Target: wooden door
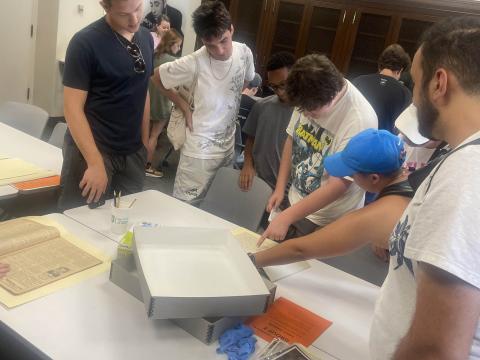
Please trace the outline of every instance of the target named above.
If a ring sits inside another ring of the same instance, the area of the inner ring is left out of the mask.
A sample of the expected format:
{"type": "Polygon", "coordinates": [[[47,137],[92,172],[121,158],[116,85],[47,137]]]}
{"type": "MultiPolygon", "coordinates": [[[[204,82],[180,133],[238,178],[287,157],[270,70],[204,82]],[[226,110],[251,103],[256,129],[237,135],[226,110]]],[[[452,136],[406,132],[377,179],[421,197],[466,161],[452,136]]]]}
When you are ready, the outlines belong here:
{"type": "Polygon", "coordinates": [[[428,16],[414,15],[404,15],[399,18],[399,24],[395,31],[394,38],[394,42],[400,44],[411,57],[412,59],[416,51],[419,44],[420,39],[425,30],[429,28],[431,25],[440,20],[440,18],[428,16]]]}
{"type": "Polygon", "coordinates": [[[257,69],[261,68],[264,65],[262,61],[262,43],[265,36],[265,15],[268,11],[268,4],[269,0],[231,0],[231,7],[232,21],[235,29],[233,39],[238,42],[245,43],[252,51],[257,69]]]}
{"type": "Polygon", "coordinates": [[[350,23],[349,41],[345,42],[348,44],[342,55],[343,59],[343,65],[341,69],[345,73],[347,78],[352,79],[360,75],[378,72],[378,58],[387,45],[391,42],[392,35],[394,30],[394,14],[385,10],[364,8],[352,9],[353,15],[347,18],[350,23]]]}
{"type": "Polygon", "coordinates": [[[272,0],[269,6],[269,20],[266,33],[266,38],[263,55],[265,63],[271,54],[281,51],[288,51],[294,53],[297,57],[301,56],[300,41],[305,24],[307,4],[307,0],[272,0]]]}
{"type": "Polygon", "coordinates": [[[307,14],[306,25],[300,43],[300,55],[302,56],[307,54],[316,53],[324,54],[328,57],[338,66],[340,65],[340,55],[346,33],[348,29],[348,25],[346,22],[347,9],[343,2],[339,1],[333,2],[316,0],[310,3],[307,9],[307,14]]]}

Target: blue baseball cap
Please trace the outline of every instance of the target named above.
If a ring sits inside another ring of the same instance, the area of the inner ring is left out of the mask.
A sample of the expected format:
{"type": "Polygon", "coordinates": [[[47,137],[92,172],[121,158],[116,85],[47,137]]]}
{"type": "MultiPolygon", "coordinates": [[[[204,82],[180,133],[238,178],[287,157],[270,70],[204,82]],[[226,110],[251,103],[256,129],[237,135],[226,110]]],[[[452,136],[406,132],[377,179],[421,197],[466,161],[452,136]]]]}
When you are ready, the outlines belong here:
{"type": "Polygon", "coordinates": [[[373,173],[382,174],[390,173],[400,169],[405,159],[405,154],[403,141],[400,138],[385,130],[367,129],[352,137],[343,151],[332,155],[325,158],[324,165],[329,174],[336,177],[342,177],[351,176],[357,173],[364,173],[369,174],[373,173]]]}

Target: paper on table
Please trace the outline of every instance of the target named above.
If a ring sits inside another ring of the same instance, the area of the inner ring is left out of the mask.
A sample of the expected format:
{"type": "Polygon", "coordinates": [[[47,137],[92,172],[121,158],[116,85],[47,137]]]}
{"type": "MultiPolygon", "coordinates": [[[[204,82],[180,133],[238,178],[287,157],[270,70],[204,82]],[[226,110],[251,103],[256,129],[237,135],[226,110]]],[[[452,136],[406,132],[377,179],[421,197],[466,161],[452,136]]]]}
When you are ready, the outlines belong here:
{"type": "MultiPolygon", "coordinates": [[[[271,248],[279,244],[269,239],[265,239],[265,240],[260,247],[256,247],[260,235],[244,228],[237,228],[232,231],[232,235],[240,242],[240,244],[245,251],[253,253],[271,248]]],[[[301,261],[299,262],[283,265],[264,267],[263,269],[268,276],[270,281],[274,282],[309,268],[311,266],[305,261],[301,261]]]]}
{"type": "Polygon", "coordinates": [[[0,302],[4,304],[7,308],[10,308],[21,305],[52,293],[109,270],[110,266],[110,259],[95,248],[89,244],[76,238],[70,234],[59,224],[44,217],[30,217],[25,219],[32,220],[43,225],[55,227],[60,233],[61,237],[85,252],[102,261],[99,265],[94,266],[87,269],[41,287],[20,295],[13,295],[8,291],[0,287],[0,302]]]}
{"type": "Polygon", "coordinates": [[[18,182],[42,178],[51,176],[55,175],[52,171],[46,170],[36,166],[23,160],[14,158],[6,158],[4,159],[0,159],[0,185],[6,185],[18,182]]]}
{"type": "Polygon", "coordinates": [[[31,180],[14,183],[13,185],[17,190],[22,191],[30,191],[38,189],[56,187],[60,185],[60,176],[56,175],[55,176],[45,177],[38,179],[31,180]]]}
{"type": "Polygon", "coordinates": [[[308,348],[332,323],[332,322],[323,318],[304,308],[284,298],[278,298],[265,314],[251,318],[245,323],[254,329],[256,335],[269,342],[275,338],[279,338],[288,343],[299,343],[308,348]]]}

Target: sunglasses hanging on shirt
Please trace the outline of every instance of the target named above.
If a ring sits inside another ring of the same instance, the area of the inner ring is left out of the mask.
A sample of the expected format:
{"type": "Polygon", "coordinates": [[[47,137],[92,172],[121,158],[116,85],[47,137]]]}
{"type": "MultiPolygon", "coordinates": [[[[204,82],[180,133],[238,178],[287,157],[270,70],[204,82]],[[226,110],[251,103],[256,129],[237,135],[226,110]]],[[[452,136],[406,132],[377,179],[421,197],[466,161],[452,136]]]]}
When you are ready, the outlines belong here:
{"type": "Polygon", "coordinates": [[[134,38],[132,38],[132,41],[129,41],[122,36],[113,31],[115,36],[120,43],[127,51],[134,61],[134,69],[135,73],[141,74],[145,72],[146,68],[145,62],[140,47],[134,42],[134,38]]]}

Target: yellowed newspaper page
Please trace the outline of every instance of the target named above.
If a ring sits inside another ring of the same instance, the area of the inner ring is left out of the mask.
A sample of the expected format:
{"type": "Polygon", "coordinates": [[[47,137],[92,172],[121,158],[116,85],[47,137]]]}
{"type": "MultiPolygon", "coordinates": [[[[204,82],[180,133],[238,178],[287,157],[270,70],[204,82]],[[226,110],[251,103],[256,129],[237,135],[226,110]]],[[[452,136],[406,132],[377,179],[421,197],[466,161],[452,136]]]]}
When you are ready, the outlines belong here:
{"type": "Polygon", "coordinates": [[[57,235],[43,242],[39,242],[26,249],[0,256],[0,262],[9,264],[12,270],[0,282],[0,300],[6,307],[13,307],[31,301],[95,275],[99,274],[108,270],[110,266],[110,259],[86,242],[77,239],[67,232],[58,224],[44,217],[38,217],[25,219],[45,227],[53,227],[57,235]]]}
{"type": "MultiPolygon", "coordinates": [[[[237,228],[232,231],[232,235],[238,240],[243,249],[247,252],[253,253],[271,248],[277,245],[277,243],[269,239],[265,239],[261,246],[257,247],[257,243],[260,235],[244,228],[237,228]]],[[[263,268],[269,279],[273,282],[277,281],[309,268],[311,266],[305,261],[301,261],[295,263],[283,265],[273,266],[263,268]]]]}
{"type": "Polygon", "coordinates": [[[0,222],[0,256],[2,256],[31,246],[54,238],[60,235],[59,231],[53,227],[42,225],[36,222],[23,218],[0,222]]]}
{"type": "Polygon", "coordinates": [[[21,159],[13,158],[7,158],[5,159],[0,159],[0,185],[8,185],[14,183],[42,178],[55,175],[53,171],[43,169],[37,166],[27,162],[21,159]]]}
{"type": "Polygon", "coordinates": [[[241,247],[248,253],[253,253],[267,249],[273,247],[277,245],[277,243],[269,239],[265,239],[265,240],[260,247],[257,247],[257,243],[260,235],[257,234],[247,229],[243,228],[237,228],[232,231],[233,236],[239,241],[241,247]]]}

